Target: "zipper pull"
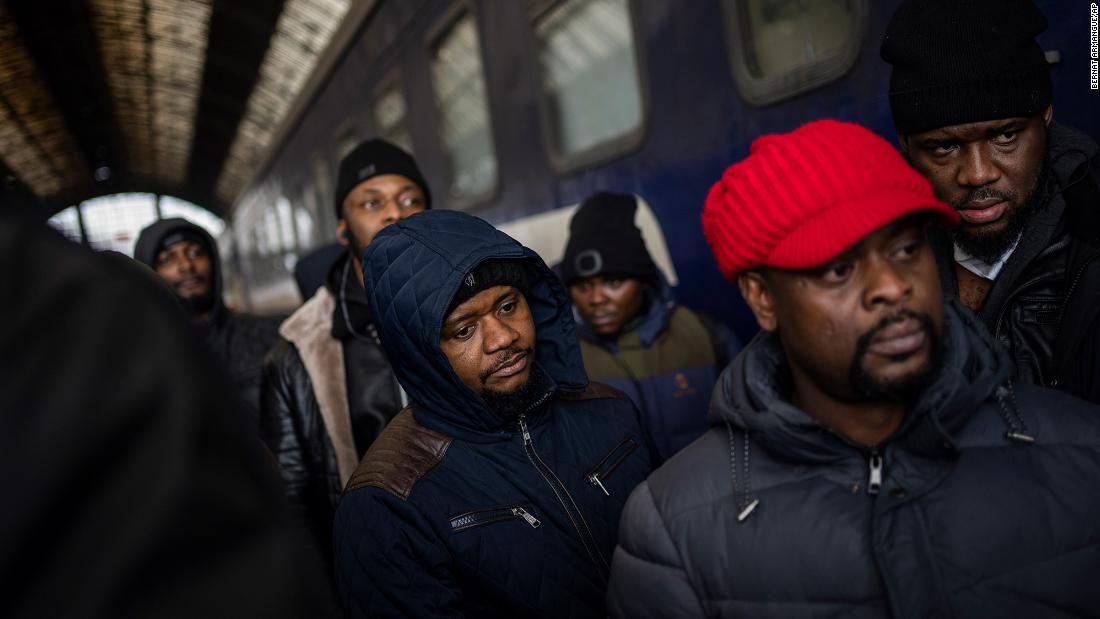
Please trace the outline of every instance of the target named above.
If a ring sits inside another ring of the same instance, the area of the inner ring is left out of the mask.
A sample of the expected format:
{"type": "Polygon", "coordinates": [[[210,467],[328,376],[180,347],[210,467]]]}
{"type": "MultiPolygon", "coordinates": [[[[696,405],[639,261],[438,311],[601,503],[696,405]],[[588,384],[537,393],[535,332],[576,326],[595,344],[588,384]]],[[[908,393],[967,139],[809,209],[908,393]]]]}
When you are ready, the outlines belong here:
{"type": "Polygon", "coordinates": [[[519,424],[524,441],[527,445],[531,443],[531,437],[525,422],[525,417],[522,413],[518,418],[519,424]]]}
{"type": "Polygon", "coordinates": [[[512,514],[523,519],[533,528],[537,528],[541,525],[541,521],[522,508],[516,507],[511,510],[512,514]]]}
{"type": "Polygon", "coordinates": [[[602,483],[599,477],[595,473],[588,476],[589,482],[598,487],[603,491],[605,495],[609,497],[610,493],[602,483]]]}
{"type": "Polygon", "coordinates": [[[874,449],[869,456],[869,468],[870,472],[868,486],[867,490],[869,494],[876,495],[879,493],[882,483],[882,471],[883,465],[882,456],[874,449]]]}

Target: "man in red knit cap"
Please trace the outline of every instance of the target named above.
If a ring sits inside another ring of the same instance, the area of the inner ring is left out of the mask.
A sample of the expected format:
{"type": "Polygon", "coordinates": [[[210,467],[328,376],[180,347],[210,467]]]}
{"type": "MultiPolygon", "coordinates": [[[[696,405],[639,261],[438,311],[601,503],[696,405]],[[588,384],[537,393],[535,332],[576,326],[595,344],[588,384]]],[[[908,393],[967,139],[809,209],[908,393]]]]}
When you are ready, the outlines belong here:
{"type": "Polygon", "coordinates": [[[1100,612],[1095,576],[1100,570],[1100,493],[1080,491],[1100,483],[1100,420],[1097,407],[1059,392],[1012,383],[1010,360],[975,317],[955,300],[944,302],[925,230],[931,222],[958,223],[954,210],[934,197],[931,186],[883,139],[851,122],[816,121],[789,133],[758,138],[746,159],[730,167],[709,193],[703,215],[704,231],[723,273],[738,286],[764,331],[730,364],[713,393],[707,434],[668,461],[633,492],[622,517],[608,597],[610,614],[616,617],[952,616],[956,617],[1086,615],[1100,612]]]}

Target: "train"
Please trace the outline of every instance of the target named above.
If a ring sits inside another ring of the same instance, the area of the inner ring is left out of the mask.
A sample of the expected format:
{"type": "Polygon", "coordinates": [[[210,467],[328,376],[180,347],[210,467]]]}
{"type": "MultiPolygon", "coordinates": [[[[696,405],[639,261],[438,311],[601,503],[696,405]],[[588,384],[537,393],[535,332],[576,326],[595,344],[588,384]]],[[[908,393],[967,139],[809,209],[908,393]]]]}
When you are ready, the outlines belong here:
{"type": "MultiPolygon", "coordinates": [[[[376,2],[274,149],[273,154],[238,200],[221,241],[228,256],[228,279],[243,308],[286,311],[298,301],[291,274],[297,258],[335,239],[334,179],[340,158],[363,139],[378,135],[412,151],[432,188],[434,208],[457,208],[483,218],[533,248],[551,265],[561,258],[572,212],[585,197],[602,190],[634,193],[641,204],[637,222],[656,261],[674,285],[678,301],[728,324],[746,342],[757,328],[736,289],[721,277],[703,234],[699,218],[707,191],[728,165],[746,155],[753,138],[826,117],[858,122],[895,141],[887,95],[890,68],[878,57],[883,31],[900,0],[405,0],[376,2]]],[[[1050,22],[1040,41],[1053,68],[1055,118],[1094,137],[1100,135],[1096,93],[1089,88],[1089,6],[1079,0],[1036,0],[1050,22]]]]}

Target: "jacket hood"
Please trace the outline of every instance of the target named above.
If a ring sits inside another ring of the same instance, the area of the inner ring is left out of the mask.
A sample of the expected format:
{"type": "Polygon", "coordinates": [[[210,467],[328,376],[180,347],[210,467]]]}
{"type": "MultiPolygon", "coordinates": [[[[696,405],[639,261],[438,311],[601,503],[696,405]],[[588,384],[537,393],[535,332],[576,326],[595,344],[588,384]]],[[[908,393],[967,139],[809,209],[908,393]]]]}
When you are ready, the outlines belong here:
{"type": "MultiPolygon", "coordinates": [[[[766,449],[791,460],[807,462],[826,462],[849,455],[853,447],[845,439],[821,426],[807,413],[789,403],[781,385],[790,372],[777,334],[761,332],[722,374],[708,414],[710,425],[730,424],[747,432],[766,449]]],[[[982,324],[956,301],[950,300],[945,305],[941,366],[937,376],[908,413],[900,428],[887,442],[903,441],[912,450],[934,452],[964,425],[979,404],[989,398],[1009,379],[1011,363],[982,324]]]]}
{"type": "Polygon", "coordinates": [[[415,413],[420,423],[450,435],[501,431],[506,422],[460,380],[440,347],[440,331],[446,312],[464,276],[481,263],[491,259],[513,259],[523,262],[530,283],[524,293],[532,314],[536,332],[535,359],[557,390],[582,391],[587,382],[568,297],[562,284],[537,254],[479,218],[455,211],[424,211],[382,229],[362,256],[365,285],[378,334],[401,385],[417,405],[415,413]]]}
{"type": "Polygon", "coordinates": [[[155,269],[154,265],[162,240],[170,234],[184,230],[188,230],[194,232],[205,242],[212,261],[214,308],[211,314],[216,322],[224,312],[224,305],[222,297],[223,285],[222,268],[217,244],[213,238],[203,227],[181,218],[167,218],[158,221],[143,229],[136,242],[134,253],[134,259],[146,265],[151,269],[155,269]]]}
{"type": "MultiPolygon", "coordinates": [[[[646,285],[645,294],[649,297],[643,314],[623,327],[623,331],[638,331],[643,346],[649,347],[667,327],[670,314],[675,307],[675,300],[671,287],[662,271],[657,268],[655,281],[646,285]]],[[[579,311],[574,307],[573,314],[578,333],[583,339],[600,344],[613,350],[617,348],[616,343],[621,333],[613,337],[605,337],[596,333],[585,322],[579,311]]]]}

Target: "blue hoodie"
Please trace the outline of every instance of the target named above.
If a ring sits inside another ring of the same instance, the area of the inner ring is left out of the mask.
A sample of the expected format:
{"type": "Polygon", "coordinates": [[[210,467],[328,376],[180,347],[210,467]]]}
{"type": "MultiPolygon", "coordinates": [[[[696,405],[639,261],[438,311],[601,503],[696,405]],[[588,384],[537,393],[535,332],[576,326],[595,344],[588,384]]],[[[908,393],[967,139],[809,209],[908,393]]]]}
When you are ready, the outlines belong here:
{"type": "Polygon", "coordinates": [[[620,512],[631,489],[645,478],[651,467],[650,449],[634,406],[619,391],[587,382],[565,289],[536,254],[478,218],[452,211],[425,211],[386,228],[373,241],[364,256],[365,283],[379,335],[397,375],[413,404],[395,418],[368,451],[345,491],[335,521],[335,547],[339,586],[347,611],[354,616],[477,617],[510,616],[603,617],[609,559],[615,543],[620,512]],[[545,395],[537,406],[515,419],[502,418],[460,380],[440,347],[440,329],[450,302],[466,274],[489,259],[515,259],[524,263],[529,282],[524,292],[536,328],[535,362],[548,378],[545,395]]]}

